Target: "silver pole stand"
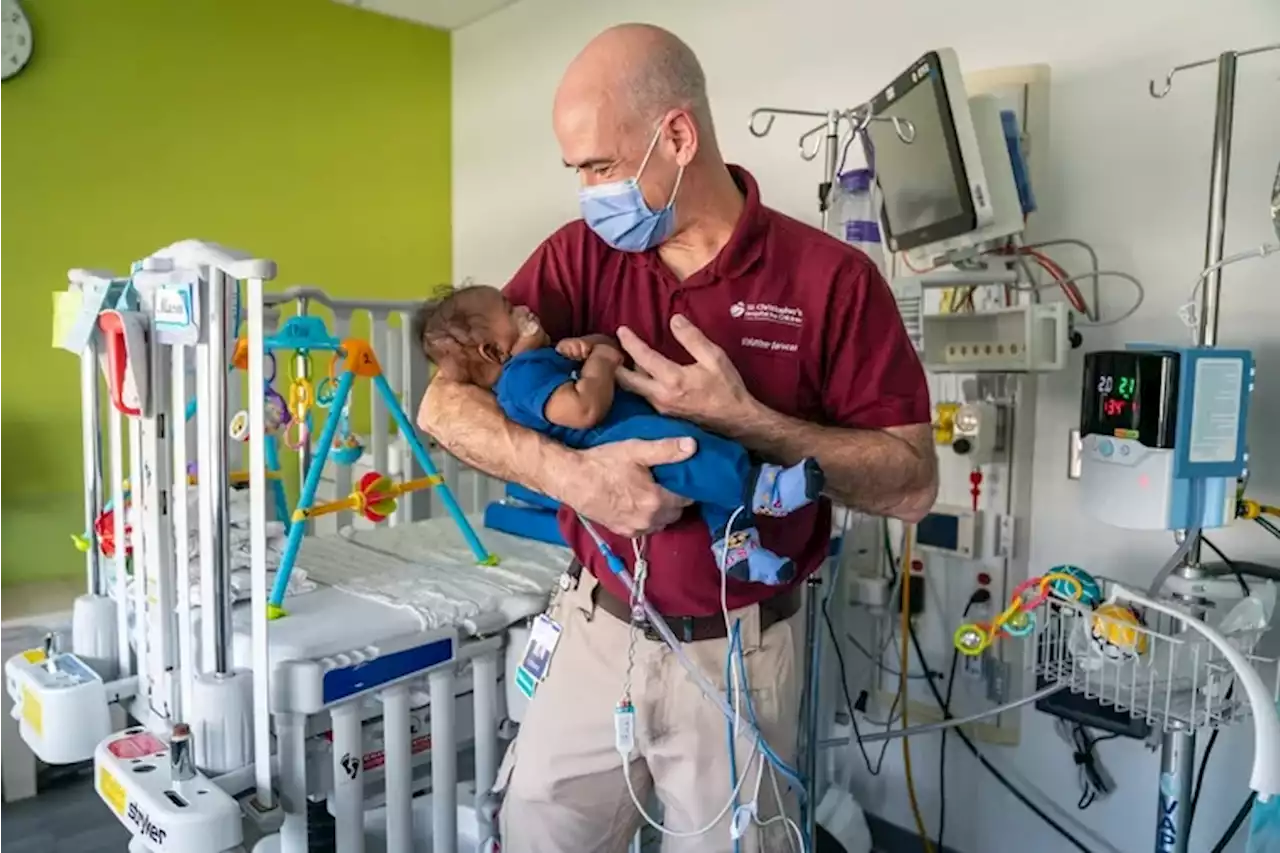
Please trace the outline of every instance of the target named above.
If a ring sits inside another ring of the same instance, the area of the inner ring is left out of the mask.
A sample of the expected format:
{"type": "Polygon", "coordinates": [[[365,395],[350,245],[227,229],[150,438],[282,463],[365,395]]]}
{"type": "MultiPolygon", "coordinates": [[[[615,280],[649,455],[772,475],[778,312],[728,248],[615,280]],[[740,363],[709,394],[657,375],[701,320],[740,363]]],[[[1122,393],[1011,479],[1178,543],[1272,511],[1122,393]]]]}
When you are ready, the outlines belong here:
{"type": "MultiPolygon", "coordinates": [[[[1218,74],[1204,268],[1212,268],[1222,260],[1225,240],[1226,210],[1231,149],[1237,61],[1242,56],[1280,49],[1280,43],[1244,51],[1227,51],[1217,57],[1175,67],[1169,72],[1161,90],[1153,80],[1148,90],[1154,98],[1163,98],[1170,90],[1174,75],[1181,71],[1216,63],[1218,74]]],[[[1161,771],[1155,852],[1160,853],[1188,853],[1190,806],[1194,795],[1193,786],[1196,740],[1195,732],[1186,729],[1164,732],[1161,741],[1161,771]]],[[[1213,347],[1217,340],[1222,269],[1216,268],[1205,277],[1201,294],[1198,340],[1200,346],[1213,347]]],[[[1194,579],[1200,576],[1200,542],[1195,541],[1177,573],[1185,578],[1194,579]]],[[[1200,599],[1185,599],[1194,619],[1203,616],[1200,599]]]]}
{"type": "MultiPolygon", "coordinates": [[[[752,112],[748,130],[759,139],[769,134],[776,116],[785,115],[822,119],[822,123],[803,133],[798,140],[802,159],[809,161],[815,159],[820,149],[824,155],[824,176],[819,188],[820,228],[828,230],[831,194],[838,176],[840,149],[839,138],[841,121],[847,121],[854,135],[864,132],[871,120],[891,122],[898,137],[906,145],[914,140],[915,128],[911,122],[890,116],[872,116],[869,104],[857,108],[822,112],[781,108],[759,108],[752,112]],[[757,118],[764,118],[763,125],[757,126],[757,118]],[[812,144],[818,139],[821,133],[821,146],[812,144]]],[[[824,568],[812,574],[805,582],[805,659],[799,744],[800,771],[805,784],[805,834],[812,848],[816,834],[816,782],[818,753],[820,748],[819,729],[820,689],[819,685],[821,638],[819,622],[819,598],[824,568]]]]}
{"type": "Polygon", "coordinates": [[[200,480],[208,479],[212,493],[212,502],[214,598],[209,604],[214,630],[214,673],[219,676],[230,676],[233,667],[232,654],[230,520],[228,401],[229,328],[228,308],[231,289],[238,284],[217,268],[210,265],[207,290],[208,384],[206,395],[208,417],[212,419],[211,444],[213,465],[199,467],[200,480]]]}

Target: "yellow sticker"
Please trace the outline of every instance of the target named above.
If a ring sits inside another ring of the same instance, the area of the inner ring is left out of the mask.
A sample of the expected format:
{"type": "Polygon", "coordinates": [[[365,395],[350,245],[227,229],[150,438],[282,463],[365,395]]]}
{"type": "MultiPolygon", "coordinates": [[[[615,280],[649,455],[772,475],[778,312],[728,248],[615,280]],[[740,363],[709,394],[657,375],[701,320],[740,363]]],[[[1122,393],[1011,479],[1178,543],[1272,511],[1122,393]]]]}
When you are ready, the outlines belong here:
{"type": "Polygon", "coordinates": [[[37,736],[43,737],[42,724],[42,706],[36,694],[28,687],[24,685],[22,691],[22,715],[24,720],[37,736]]]}
{"type": "Polygon", "coordinates": [[[53,293],[54,309],[54,314],[52,334],[52,347],[61,349],[66,343],[69,334],[76,324],[83,306],[83,295],[81,291],[61,291],[53,293]]]}
{"type": "Polygon", "coordinates": [[[43,649],[30,649],[21,653],[23,657],[28,663],[35,664],[43,663],[46,659],[46,655],[43,649]]]}
{"type": "Polygon", "coordinates": [[[121,815],[125,813],[127,798],[124,788],[120,784],[105,768],[99,768],[98,785],[99,793],[107,803],[117,814],[121,815]]]}

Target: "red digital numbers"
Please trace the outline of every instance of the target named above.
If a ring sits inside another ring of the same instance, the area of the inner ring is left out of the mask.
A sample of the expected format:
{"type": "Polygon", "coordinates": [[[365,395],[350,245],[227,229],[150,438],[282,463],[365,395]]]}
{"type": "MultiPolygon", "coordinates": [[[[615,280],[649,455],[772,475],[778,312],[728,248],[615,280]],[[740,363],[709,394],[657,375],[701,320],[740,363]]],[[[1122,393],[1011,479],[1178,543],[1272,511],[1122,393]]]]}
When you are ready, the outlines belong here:
{"type": "Polygon", "coordinates": [[[1127,401],[1113,398],[1105,399],[1103,403],[1104,415],[1111,417],[1115,417],[1123,414],[1127,405],[1127,401]]]}

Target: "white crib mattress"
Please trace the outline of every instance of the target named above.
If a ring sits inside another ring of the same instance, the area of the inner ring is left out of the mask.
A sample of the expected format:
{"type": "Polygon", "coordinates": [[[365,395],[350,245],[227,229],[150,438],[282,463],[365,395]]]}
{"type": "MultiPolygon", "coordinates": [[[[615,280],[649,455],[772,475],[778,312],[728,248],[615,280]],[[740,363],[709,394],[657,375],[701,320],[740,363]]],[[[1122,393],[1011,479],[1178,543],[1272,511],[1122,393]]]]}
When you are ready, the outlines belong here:
{"type": "MultiPolygon", "coordinates": [[[[340,536],[318,536],[305,539],[296,563],[311,580],[415,614],[425,629],[453,626],[473,635],[495,632],[541,611],[571,555],[567,549],[483,529],[479,516],[470,519],[486,548],[501,559],[497,566],[478,565],[461,532],[448,516],[393,527],[352,531],[340,536]]],[[[294,596],[285,603],[297,600],[305,596],[294,596]]]]}
{"type": "MultiPolygon", "coordinates": [[[[453,522],[444,517],[399,526],[305,538],[296,564],[319,586],[313,590],[286,597],[284,604],[287,615],[270,623],[270,655],[272,663],[325,656],[442,627],[452,627],[469,636],[496,633],[542,611],[570,557],[569,550],[482,529],[479,518],[471,519],[486,547],[500,556],[499,566],[479,566],[453,522]]],[[[234,660],[237,666],[251,667],[251,612],[246,602],[233,608],[234,660]]]]}

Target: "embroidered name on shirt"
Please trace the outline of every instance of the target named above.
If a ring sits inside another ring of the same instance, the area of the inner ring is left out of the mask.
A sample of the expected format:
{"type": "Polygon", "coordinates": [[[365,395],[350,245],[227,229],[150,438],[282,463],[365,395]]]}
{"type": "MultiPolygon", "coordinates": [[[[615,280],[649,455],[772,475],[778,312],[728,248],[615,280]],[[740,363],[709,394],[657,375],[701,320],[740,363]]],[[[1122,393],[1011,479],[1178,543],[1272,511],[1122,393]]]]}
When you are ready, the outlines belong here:
{"type": "Polygon", "coordinates": [[[798,348],[798,344],[780,341],[770,341],[752,337],[746,337],[741,340],[741,345],[745,347],[765,350],[785,352],[796,352],[798,348]]]}
{"type": "Polygon", "coordinates": [[[739,301],[730,306],[729,312],[731,317],[748,321],[776,323],[794,327],[799,327],[803,325],[803,311],[799,308],[775,305],[767,303],[751,303],[739,301]]]}

